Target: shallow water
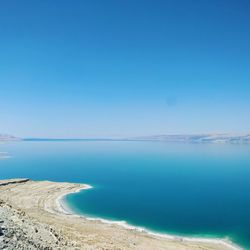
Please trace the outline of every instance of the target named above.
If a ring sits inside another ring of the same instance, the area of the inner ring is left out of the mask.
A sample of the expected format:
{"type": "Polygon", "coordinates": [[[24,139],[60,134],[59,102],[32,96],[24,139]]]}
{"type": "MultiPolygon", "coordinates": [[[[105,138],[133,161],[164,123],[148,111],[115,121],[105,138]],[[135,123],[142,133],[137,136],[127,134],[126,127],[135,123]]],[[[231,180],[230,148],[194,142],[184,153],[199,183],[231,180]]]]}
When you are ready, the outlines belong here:
{"type": "Polygon", "coordinates": [[[77,182],[91,184],[94,188],[67,196],[66,201],[78,213],[89,216],[115,220],[124,220],[133,225],[141,226],[154,231],[187,236],[227,237],[236,243],[250,250],[250,145],[180,144],[156,142],[68,141],[29,141],[27,142],[14,142],[0,145],[0,152],[8,152],[12,158],[0,159],[0,178],[28,177],[37,180],[44,180],[77,182]]]}

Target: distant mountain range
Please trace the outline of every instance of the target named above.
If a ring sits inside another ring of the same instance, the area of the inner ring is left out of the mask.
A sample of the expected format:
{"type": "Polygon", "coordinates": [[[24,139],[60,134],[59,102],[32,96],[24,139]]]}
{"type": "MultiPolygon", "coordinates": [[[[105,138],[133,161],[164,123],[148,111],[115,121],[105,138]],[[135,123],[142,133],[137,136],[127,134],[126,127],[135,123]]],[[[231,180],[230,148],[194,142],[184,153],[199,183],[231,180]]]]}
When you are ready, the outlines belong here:
{"type": "Polygon", "coordinates": [[[0,134],[0,141],[15,141],[20,140],[20,139],[11,135],[4,134],[0,134]]]}
{"type": "Polygon", "coordinates": [[[18,138],[12,135],[0,134],[0,141],[16,141],[20,140],[31,141],[160,141],[171,142],[194,143],[221,143],[244,144],[250,144],[250,134],[193,134],[189,134],[179,135],[181,134],[173,135],[159,135],[147,136],[143,136],[124,138],[97,138],[89,139],[91,138],[85,139],[63,139],[59,138],[55,139],[37,138],[29,138],[24,139],[18,138]]]}
{"type": "Polygon", "coordinates": [[[194,134],[192,135],[163,135],[145,136],[130,138],[130,139],[134,140],[157,141],[176,142],[197,143],[236,143],[234,144],[243,143],[250,143],[250,134],[240,134],[242,135],[236,134],[238,135],[230,134],[194,134]]]}

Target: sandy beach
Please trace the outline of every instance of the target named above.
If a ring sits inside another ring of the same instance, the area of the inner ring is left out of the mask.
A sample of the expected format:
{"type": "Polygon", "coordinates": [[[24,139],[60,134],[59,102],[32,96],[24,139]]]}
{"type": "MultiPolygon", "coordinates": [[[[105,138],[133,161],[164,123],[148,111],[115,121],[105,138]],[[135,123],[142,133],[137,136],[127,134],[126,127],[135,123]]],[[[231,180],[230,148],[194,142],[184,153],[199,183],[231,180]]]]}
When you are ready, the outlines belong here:
{"type": "Polygon", "coordinates": [[[90,188],[90,186],[82,184],[67,183],[44,181],[34,181],[27,179],[0,180],[0,225],[2,229],[0,231],[0,249],[108,249],[136,249],[140,250],[151,249],[159,249],[173,250],[177,249],[186,250],[218,250],[241,249],[223,240],[217,240],[175,237],[176,236],[160,235],[154,234],[131,227],[125,224],[123,225],[102,220],[93,220],[81,217],[70,213],[62,202],[62,196],[84,189],[90,188]]]}

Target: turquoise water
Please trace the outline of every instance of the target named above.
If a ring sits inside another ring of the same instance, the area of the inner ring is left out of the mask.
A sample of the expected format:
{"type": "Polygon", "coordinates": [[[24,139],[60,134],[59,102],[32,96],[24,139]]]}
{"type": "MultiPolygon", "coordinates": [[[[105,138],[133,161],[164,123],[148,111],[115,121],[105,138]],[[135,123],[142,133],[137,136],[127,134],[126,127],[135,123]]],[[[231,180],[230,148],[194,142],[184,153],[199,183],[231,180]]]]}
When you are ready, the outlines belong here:
{"type": "Polygon", "coordinates": [[[0,152],[9,152],[12,158],[0,160],[0,178],[28,177],[37,180],[67,181],[72,182],[87,183],[95,188],[67,196],[66,201],[78,213],[89,216],[115,220],[124,220],[133,225],[141,226],[153,231],[162,232],[187,236],[227,237],[246,249],[250,249],[250,145],[174,144],[159,142],[66,141],[30,141],[26,142],[14,142],[0,145],[0,152]]]}

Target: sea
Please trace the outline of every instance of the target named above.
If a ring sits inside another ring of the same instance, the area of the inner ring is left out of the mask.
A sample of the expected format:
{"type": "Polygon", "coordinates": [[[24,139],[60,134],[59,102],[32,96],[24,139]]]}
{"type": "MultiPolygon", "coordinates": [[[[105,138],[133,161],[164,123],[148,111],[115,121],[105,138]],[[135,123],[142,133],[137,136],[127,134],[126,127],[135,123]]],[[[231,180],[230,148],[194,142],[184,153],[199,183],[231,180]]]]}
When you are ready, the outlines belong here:
{"type": "Polygon", "coordinates": [[[25,177],[35,180],[46,180],[64,182],[85,183],[91,185],[93,188],[69,195],[64,198],[64,202],[76,213],[85,217],[100,218],[112,221],[124,222],[130,225],[143,228],[152,232],[189,237],[198,237],[227,239],[245,249],[250,249],[250,145],[234,144],[211,144],[173,143],[149,141],[61,140],[32,140],[0,143],[0,156],[8,156],[0,160],[0,179],[25,177]]]}

